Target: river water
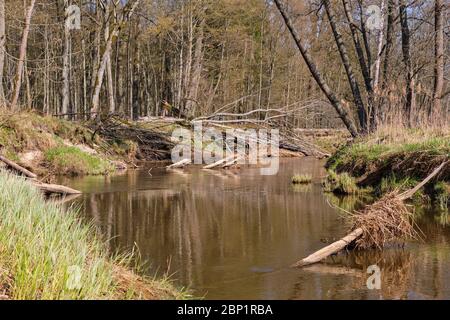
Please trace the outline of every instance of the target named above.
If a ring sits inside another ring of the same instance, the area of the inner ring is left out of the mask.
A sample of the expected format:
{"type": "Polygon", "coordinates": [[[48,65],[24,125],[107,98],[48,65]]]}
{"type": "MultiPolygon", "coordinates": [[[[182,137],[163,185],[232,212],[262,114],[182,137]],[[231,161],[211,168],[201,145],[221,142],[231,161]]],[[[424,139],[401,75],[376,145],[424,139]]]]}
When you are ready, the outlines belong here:
{"type": "Polygon", "coordinates": [[[382,252],[372,251],[342,253],[327,260],[325,264],[319,264],[303,269],[290,269],[291,264],[345,234],[348,229],[336,204],[350,209],[358,200],[353,198],[340,199],[322,192],[320,181],[325,175],[322,162],[312,158],[281,159],[279,173],[274,176],[261,176],[259,169],[245,168],[238,170],[202,170],[198,168],[167,172],[160,164],[149,164],[146,168],[108,177],[87,177],[63,180],[65,184],[83,191],[83,195],[71,203],[80,207],[85,218],[95,224],[108,241],[111,252],[135,249],[149,276],[169,274],[176,285],[190,288],[195,296],[210,299],[423,299],[450,298],[450,219],[445,215],[419,209],[419,226],[424,234],[424,240],[388,248],[382,252]],[[381,289],[367,289],[367,267],[376,264],[381,269],[381,289]],[[306,186],[292,186],[289,181],[294,173],[310,173],[313,177],[313,184],[306,186]]]}

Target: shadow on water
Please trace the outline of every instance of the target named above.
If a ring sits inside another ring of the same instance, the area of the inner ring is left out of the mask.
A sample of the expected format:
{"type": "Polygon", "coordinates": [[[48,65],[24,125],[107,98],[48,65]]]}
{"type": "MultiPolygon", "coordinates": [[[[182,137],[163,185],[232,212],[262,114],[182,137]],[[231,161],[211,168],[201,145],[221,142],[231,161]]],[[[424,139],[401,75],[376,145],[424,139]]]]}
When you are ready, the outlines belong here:
{"type": "Polygon", "coordinates": [[[337,199],[323,194],[320,182],[325,173],[322,162],[311,158],[298,159],[283,159],[280,164],[280,172],[275,176],[261,176],[258,169],[247,168],[237,171],[200,170],[195,168],[170,172],[157,168],[134,171],[108,177],[87,177],[63,182],[86,193],[73,202],[82,206],[82,212],[99,227],[109,242],[110,250],[128,250],[136,246],[143,261],[147,261],[149,275],[169,272],[179,285],[192,287],[198,297],[229,299],[381,299],[397,299],[450,298],[450,229],[439,224],[434,216],[424,212],[419,226],[427,237],[424,242],[407,243],[403,248],[391,248],[382,252],[370,251],[341,254],[322,264],[304,269],[289,269],[292,263],[345,233],[347,228],[334,205],[343,206],[349,210],[361,204],[358,199],[337,199]],[[381,269],[381,290],[368,290],[366,284],[367,266],[377,264],[381,269]],[[294,173],[310,173],[314,183],[304,186],[292,186],[289,181],[294,173]]]}

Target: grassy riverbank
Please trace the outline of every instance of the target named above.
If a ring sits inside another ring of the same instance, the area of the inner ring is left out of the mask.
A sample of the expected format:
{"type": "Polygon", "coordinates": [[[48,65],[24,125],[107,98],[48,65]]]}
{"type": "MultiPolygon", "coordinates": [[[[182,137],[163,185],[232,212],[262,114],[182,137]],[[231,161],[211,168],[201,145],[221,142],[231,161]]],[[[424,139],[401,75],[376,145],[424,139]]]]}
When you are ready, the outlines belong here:
{"type": "MultiPolygon", "coordinates": [[[[369,189],[377,194],[383,194],[395,188],[400,189],[407,189],[426,177],[435,168],[444,161],[450,160],[450,132],[448,128],[441,128],[437,129],[380,129],[375,133],[363,138],[357,139],[336,151],[334,155],[327,161],[327,167],[333,177],[345,175],[346,184],[353,184],[359,188],[369,189]]],[[[434,181],[426,187],[425,194],[433,200],[438,200],[443,203],[448,201],[448,186],[450,182],[450,164],[448,164],[434,181]]],[[[337,177],[340,183],[341,178],[337,177]]]]}
{"type": "Polygon", "coordinates": [[[0,117],[0,149],[4,156],[30,169],[39,175],[43,176],[55,174],[60,175],[96,175],[112,173],[119,162],[134,160],[135,144],[131,141],[116,141],[112,143],[94,132],[82,123],[69,121],[49,116],[41,116],[32,112],[26,112],[12,113],[2,109],[0,117]]]}
{"type": "Polygon", "coordinates": [[[94,228],[80,221],[76,211],[72,209],[66,210],[51,202],[45,201],[40,193],[23,179],[0,171],[0,296],[4,299],[163,299],[186,298],[188,295],[174,288],[167,279],[158,280],[139,277],[127,267],[126,259],[109,257],[104,243],[97,238],[94,228]]]}

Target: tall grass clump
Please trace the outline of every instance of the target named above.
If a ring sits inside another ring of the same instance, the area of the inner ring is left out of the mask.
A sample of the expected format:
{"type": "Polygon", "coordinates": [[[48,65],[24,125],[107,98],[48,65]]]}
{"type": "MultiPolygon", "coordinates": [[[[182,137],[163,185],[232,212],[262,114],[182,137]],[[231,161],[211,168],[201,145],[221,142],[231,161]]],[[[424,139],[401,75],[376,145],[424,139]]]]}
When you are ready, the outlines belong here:
{"type": "MultiPolygon", "coordinates": [[[[108,256],[105,244],[96,237],[92,227],[83,223],[78,219],[76,209],[64,210],[56,204],[45,201],[40,193],[23,179],[0,171],[0,293],[10,299],[117,299],[142,297],[138,292],[152,292],[152,298],[161,298],[174,297],[174,295],[168,294],[169,290],[161,291],[156,282],[149,285],[132,272],[120,265],[119,261],[108,256]],[[138,282],[144,290],[133,291],[138,282]]],[[[143,297],[150,297],[148,293],[143,297]]]]}
{"type": "Polygon", "coordinates": [[[312,182],[312,176],[309,174],[295,174],[291,179],[291,183],[294,184],[308,184],[312,182]]]}

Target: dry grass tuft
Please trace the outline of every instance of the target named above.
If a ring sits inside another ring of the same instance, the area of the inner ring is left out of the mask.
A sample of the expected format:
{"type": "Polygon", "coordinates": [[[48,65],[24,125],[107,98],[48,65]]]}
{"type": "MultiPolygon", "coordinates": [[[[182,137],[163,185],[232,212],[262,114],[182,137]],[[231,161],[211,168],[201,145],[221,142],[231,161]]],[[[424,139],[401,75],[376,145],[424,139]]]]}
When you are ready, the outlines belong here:
{"type": "Polygon", "coordinates": [[[413,219],[413,214],[405,203],[397,190],[386,195],[371,205],[367,205],[364,209],[350,214],[349,218],[352,223],[351,231],[361,227],[363,234],[360,238],[356,240],[355,244],[357,249],[377,248],[382,249],[387,243],[399,240],[420,239],[420,234],[416,231],[413,219]]]}

